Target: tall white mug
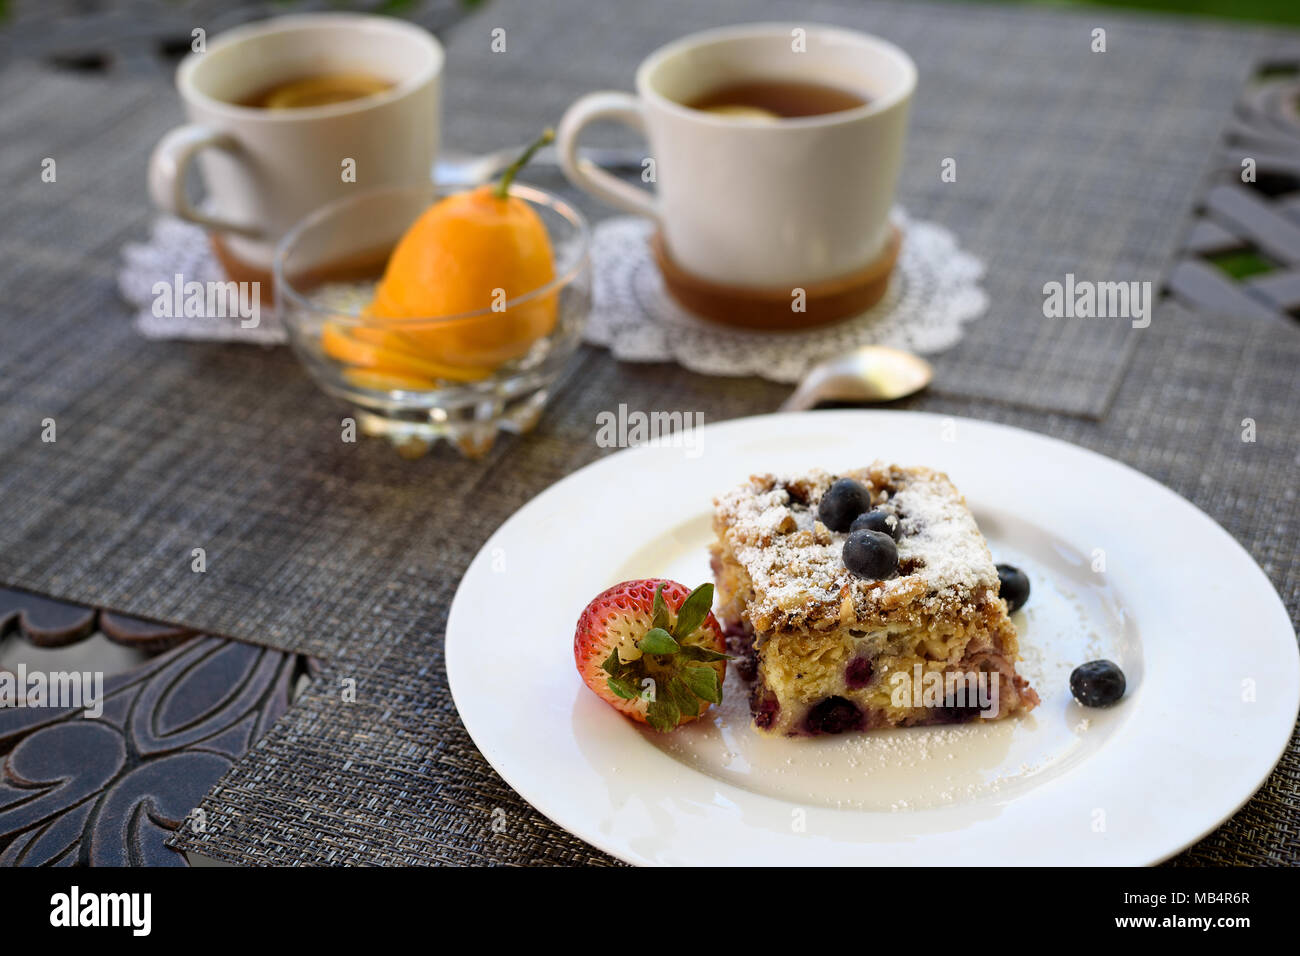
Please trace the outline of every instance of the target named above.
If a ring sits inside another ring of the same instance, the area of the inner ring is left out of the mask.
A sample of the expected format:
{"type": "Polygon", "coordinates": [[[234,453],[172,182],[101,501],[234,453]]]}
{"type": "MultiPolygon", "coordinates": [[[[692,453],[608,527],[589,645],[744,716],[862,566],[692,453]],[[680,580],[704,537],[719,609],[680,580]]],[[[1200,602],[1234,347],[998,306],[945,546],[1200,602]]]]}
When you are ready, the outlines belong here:
{"type": "Polygon", "coordinates": [[[438,144],[440,92],[445,53],[436,39],[425,29],[393,18],[339,13],[283,16],[233,29],[210,41],[205,52],[190,53],[177,68],[176,84],[191,122],[168,132],[157,145],[150,160],[149,183],[152,199],[163,210],[214,231],[229,271],[229,256],[254,271],[269,272],[276,241],[305,216],[326,203],[368,186],[428,183],[438,144]],[[328,73],[364,73],[391,84],[385,91],[343,102],[292,109],[264,109],[239,103],[279,83],[328,73]],[[197,159],[206,185],[207,201],[201,210],[190,203],[185,184],[187,168],[197,159]]]}
{"type": "Polygon", "coordinates": [[[907,116],[917,77],[912,60],[897,46],[873,36],[837,27],[787,24],[752,24],[705,31],[677,40],[646,57],[635,74],[636,94],[608,91],[589,94],[576,101],[564,115],[557,136],[562,167],[573,184],[618,208],[654,218],[670,255],[681,268],[706,281],[728,285],[770,287],[831,281],[864,269],[880,257],[892,239],[889,216],[902,161],[907,116]],[[713,114],[684,105],[726,85],[757,80],[813,83],[854,92],[866,100],[865,105],[836,112],[774,121],[713,114]],[[599,120],[617,120],[645,133],[654,165],[654,191],[624,182],[578,155],[578,141],[585,126],[599,120]]]}

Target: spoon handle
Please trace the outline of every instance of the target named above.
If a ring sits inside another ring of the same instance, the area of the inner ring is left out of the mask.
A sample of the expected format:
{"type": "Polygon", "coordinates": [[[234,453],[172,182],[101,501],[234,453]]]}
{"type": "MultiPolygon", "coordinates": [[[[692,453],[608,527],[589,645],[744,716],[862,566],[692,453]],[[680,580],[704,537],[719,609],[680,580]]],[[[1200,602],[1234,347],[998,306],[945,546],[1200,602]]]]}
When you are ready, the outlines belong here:
{"type": "Polygon", "coordinates": [[[811,378],[805,378],[782,403],[778,408],[778,412],[792,412],[809,410],[815,406],[819,399],[817,382],[811,378]]]}

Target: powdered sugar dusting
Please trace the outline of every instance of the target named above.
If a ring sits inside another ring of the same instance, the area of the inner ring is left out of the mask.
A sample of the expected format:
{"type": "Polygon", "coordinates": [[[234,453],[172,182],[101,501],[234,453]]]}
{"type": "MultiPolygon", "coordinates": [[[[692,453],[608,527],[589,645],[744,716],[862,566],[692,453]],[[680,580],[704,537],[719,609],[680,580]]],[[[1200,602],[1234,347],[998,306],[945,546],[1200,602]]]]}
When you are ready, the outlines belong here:
{"type": "Polygon", "coordinates": [[[756,626],[811,624],[832,618],[839,623],[876,618],[883,613],[909,605],[933,613],[964,601],[973,592],[997,588],[997,574],[988,548],[960,494],[944,474],[918,467],[902,467],[878,462],[867,468],[833,475],[817,469],[801,476],[756,476],[751,482],[716,499],[715,527],[753,582],[755,598],[748,608],[756,626]],[[856,579],[843,564],[842,551],[847,534],[828,530],[817,518],[817,505],[830,484],[839,476],[859,480],[871,490],[873,505],[900,518],[899,575],[882,582],[856,579]]]}
{"type": "Polygon", "coordinates": [[[914,558],[922,561],[921,577],[930,589],[965,591],[998,584],[997,572],[986,543],[974,519],[957,490],[943,474],[929,472],[905,483],[891,502],[902,519],[902,535],[898,543],[901,565],[914,558]]]}

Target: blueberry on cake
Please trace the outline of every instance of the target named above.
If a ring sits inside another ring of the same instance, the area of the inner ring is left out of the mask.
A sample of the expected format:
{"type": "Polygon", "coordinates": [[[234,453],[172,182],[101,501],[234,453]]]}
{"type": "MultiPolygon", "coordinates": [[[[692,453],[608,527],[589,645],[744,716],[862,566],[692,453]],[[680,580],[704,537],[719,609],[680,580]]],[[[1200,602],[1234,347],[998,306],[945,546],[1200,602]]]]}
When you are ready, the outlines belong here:
{"type": "Polygon", "coordinates": [[[888,727],[959,723],[1024,713],[1038,704],[1038,696],[1015,670],[1019,640],[999,590],[999,576],[987,545],[960,493],[944,474],[920,467],[877,464],[833,476],[819,470],[797,477],[758,476],[715,501],[712,559],[721,618],[733,651],[743,657],[739,673],[753,684],[750,701],[754,727],[773,735],[823,735],[888,727]]]}

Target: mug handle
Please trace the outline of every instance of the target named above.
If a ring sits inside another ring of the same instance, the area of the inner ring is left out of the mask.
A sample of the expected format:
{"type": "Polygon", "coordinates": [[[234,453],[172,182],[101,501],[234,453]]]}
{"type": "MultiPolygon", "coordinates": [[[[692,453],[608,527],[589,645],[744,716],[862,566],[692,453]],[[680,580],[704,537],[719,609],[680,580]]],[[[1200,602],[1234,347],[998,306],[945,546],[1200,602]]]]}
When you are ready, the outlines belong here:
{"type": "Polygon", "coordinates": [[[251,238],[263,238],[263,232],[257,227],[236,223],[208,215],[194,208],[187,195],[185,185],[189,167],[197,153],[204,148],[218,148],[234,153],[238,151],[238,143],[230,135],[193,124],[188,124],[173,129],[163,136],[151,155],[148,171],[149,191],[154,202],[160,209],[181,219],[210,229],[233,233],[251,238]]]}
{"type": "Polygon", "coordinates": [[[557,131],[557,151],[562,170],[573,185],[616,207],[635,214],[658,219],[658,209],[652,193],[623,181],[578,153],[578,141],[583,128],[599,120],[614,120],[644,134],[644,123],[641,105],[634,95],[619,91],[601,91],[584,95],[572,104],[564,114],[557,131]]]}

